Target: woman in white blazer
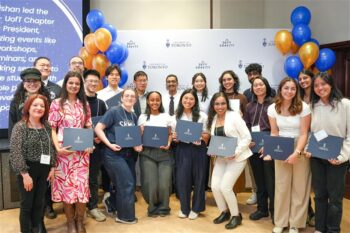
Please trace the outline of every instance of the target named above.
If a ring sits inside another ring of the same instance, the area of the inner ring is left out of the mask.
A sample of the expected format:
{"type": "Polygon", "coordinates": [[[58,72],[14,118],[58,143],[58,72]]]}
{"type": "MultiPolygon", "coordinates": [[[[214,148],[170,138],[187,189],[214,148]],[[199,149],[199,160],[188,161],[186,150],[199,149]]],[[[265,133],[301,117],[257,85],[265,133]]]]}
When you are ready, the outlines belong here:
{"type": "Polygon", "coordinates": [[[241,224],[242,218],[241,214],[239,213],[237,200],[233,190],[233,186],[246,166],[247,160],[252,154],[249,148],[249,145],[251,141],[251,135],[246,125],[239,112],[235,112],[231,110],[227,96],[222,92],[217,92],[210,101],[208,117],[208,128],[211,132],[211,135],[231,137],[237,137],[237,146],[234,154],[228,158],[220,157],[216,158],[212,176],[211,185],[212,191],[216,202],[221,213],[218,217],[213,220],[214,224],[219,224],[230,219],[229,223],[225,225],[225,229],[232,229],[241,224]]]}

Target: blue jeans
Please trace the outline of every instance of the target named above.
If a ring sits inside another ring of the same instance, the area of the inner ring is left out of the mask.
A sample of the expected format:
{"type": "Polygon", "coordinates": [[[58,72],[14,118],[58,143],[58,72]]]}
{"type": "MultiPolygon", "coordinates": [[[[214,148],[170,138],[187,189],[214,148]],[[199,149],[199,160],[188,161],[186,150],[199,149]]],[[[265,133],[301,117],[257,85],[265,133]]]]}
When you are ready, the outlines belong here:
{"type": "Polygon", "coordinates": [[[116,193],[111,192],[111,199],[115,199],[115,207],[118,214],[118,218],[122,220],[131,221],[135,220],[135,199],[134,195],[135,189],[135,181],[134,177],[135,169],[135,159],[131,156],[126,157],[118,155],[113,154],[109,151],[104,154],[104,165],[107,172],[111,180],[117,191],[116,193]]]}

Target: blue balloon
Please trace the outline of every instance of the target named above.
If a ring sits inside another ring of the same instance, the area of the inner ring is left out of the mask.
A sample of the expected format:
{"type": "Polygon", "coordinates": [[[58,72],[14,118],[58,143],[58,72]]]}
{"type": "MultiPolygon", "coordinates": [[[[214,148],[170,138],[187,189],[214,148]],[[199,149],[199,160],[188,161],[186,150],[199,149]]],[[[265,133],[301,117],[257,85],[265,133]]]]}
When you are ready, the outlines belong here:
{"type": "Polygon", "coordinates": [[[319,47],[320,45],[318,41],[319,40],[314,39],[316,38],[311,38],[309,42],[313,42],[314,43],[319,47]]]}
{"type": "Polygon", "coordinates": [[[102,27],[102,28],[106,28],[111,34],[112,38],[112,41],[115,41],[117,38],[117,31],[113,25],[109,24],[105,23],[107,24],[103,24],[102,27]]]}
{"type": "Polygon", "coordinates": [[[108,82],[106,78],[107,77],[103,77],[102,79],[102,83],[103,87],[107,87],[108,86],[108,82]]]}
{"type": "Polygon", "coordinates": [[[286,60],[284,65],[284,69],[288,76],[294,78],[294,79],[298,79],[299,74],[302,70],[303,69],[303,65],[299,57],[297,56],[289,56],[286,60]]]}
{"type": "Polygon", "coordinates": [[[335,63],[336,61],[336,56],[333,50],[332,50],[328,48],[324,48],[319,51],[319,55],[318,58],[315,63],[317,69],[322,72],[329,70],[335,63]]]}
{"type": "Polygon", "coordinates": [[[112,43],[105,53],[106,56],[112,64],[119,64],[120,60],[123,58],[124,52],[122,44],[119,42],[112,42],[112,43]]]}
{"type": "Polygon", "coordinates": [[[299,46],[301,46],[306,42],[310,41],[311,37],[311,32],[310,27],[304,24],[299,24],[293,27],[292,34],[294,42],[299,46]]]}
{"type": "Polygon", "coordinates": [[[291,22],[293,25],[294,26],[298,24],[303,24],[307,25],[310,23],[311,19],[311,13],[308,8],[307,8],[303,6],[300,6],[296,8],[292,11],[290,18],[291,22]]]}
{"type": "Polygon", "coordinates": [[[127,46],[124,44],[122,44],[123,50],[123,55],[118,64],[120,64],[124,63],[127,58],[128,58],[128,54],[129,54],[127,46]]]}
{"type": "Polygon", "coordinates": [[[87,24],[92,32],[94,32],[103,25],[105,20],[103,15],[102,12],[96,9],[94,9],[90,11],[87,16],[86,19],[87,24]]]}
{"type": "Polygon", "coordinates": [[[124,67],[120,67],[121,71],[121,76],[119,84],[119,87],[123,87],[126,82],[127,82],[128,78],[128,73],[124,67]]]}

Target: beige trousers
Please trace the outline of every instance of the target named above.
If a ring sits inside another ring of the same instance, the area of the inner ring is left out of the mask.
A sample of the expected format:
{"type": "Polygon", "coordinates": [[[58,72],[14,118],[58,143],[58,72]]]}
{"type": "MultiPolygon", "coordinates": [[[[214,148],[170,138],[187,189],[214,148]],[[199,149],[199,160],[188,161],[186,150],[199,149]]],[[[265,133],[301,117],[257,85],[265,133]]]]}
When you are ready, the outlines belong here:
{"type": "Polygon", "coordinates": [[[311,183],[310,160],[302,156],[296,163],[292,165],[282,161],[275,161],[275,205],[274,216],[275,226],[280,227],[289,227],[305,228],[306,224],[308,205],[311,187],[311,183]]]}

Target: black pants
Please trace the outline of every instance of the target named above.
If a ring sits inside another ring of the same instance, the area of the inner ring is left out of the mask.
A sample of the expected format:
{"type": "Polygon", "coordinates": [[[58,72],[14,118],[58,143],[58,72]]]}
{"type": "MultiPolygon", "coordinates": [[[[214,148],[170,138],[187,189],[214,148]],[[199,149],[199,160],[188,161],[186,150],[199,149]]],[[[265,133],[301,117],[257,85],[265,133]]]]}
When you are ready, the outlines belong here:
{"type": "Polygon", "coordinates": [[[20,204],[20,216],[19,216],[21,232],[30,232],[32,227],[38,227],[39,223],[40,223],[43,216],[43,210],[45,203],[45,194],[47,189],[47,185],[46,183],[50,167],[47,165],[40,164],[39,162],[26,162],[29,167],[28,173],[31,177],[33,181],[33,187],[31,191],[26,191],[24,188],[23,179],[21,175],[18,176],[18,181],[20,196],[21,197],[20,204]]]}
{"type": "Polygon", "coordinates": [[[340,227],[342,216],[342,205],[344,193],[345,179],[346,173],[348,168],[349,162],[346,162],[339,165],[334,165],[330,164],[327,160],[316,158],[311,158],[311,162],[312,182],[314,190],[315,196],[315,230],[327,233],[331,233],[340,232],[340,227]]]}
{"type": "Polygon", "coordinates": [[[257,188],[257,208],[259,211],[266,212],[269,210],[272,214],[274,211],[274,200],[275,182],[274,161],[265,161],[261,158],[258,157],[261,156],[257,153],[254,153],[249,159],[257,188]]]}
{"type": "Polygon", "coordinates": [[[101,166],[102,156],[103,151],[102,150],[100,146],[96,146],[94,152],[90,155],[89,180],[90,198],[88,203],[87,204],[88,209],[91,210],[97,208],[98,202],[98,187],[99,189],[98,181],[98,177],[101,166]]]}
{"type": "Polygon", "coordinates": [[[177,147],[176,152],[176,187],[177,191],[180,201],[181,206],[181,210],[183,214],[188,215],[191,210],[197,213],[201,212],[205,210],[205,203],[206,173],[208,162],[207,149],[205,144],[202,140],[202,145],[198,146],[191,144],[184,143],[180,142],[177,147]],[[192,209],[191,206],[191,194],[193,188],[192,209]]]}

